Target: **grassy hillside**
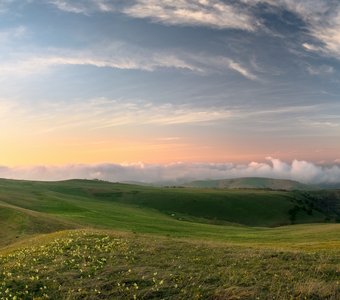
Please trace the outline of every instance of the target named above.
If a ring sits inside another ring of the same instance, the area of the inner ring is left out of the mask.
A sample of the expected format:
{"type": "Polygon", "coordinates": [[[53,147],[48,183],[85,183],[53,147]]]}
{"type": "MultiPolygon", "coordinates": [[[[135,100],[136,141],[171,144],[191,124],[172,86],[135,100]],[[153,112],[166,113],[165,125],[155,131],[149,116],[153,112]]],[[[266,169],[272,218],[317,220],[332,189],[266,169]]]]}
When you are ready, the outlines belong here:
{"type": "Polygon", "coordinates": [[[3,225],[8,228],[2,241],[6,241],[18,236],[23,236],[33,232],[39,233],[50,232],[55,228],[61,229],[85,226],[131,230],[138,232],[145,232],[176,235],[191,235],[191,231],[198,232],[197,236],[202,235],[202,228],[209,228],[208,235],[220,234],[222,228],[213,224],[236,224],[254,226],[275,226],[302,223],[333,221],[337,218],[340,202],[339,197],[331,196],[323,197],[323,192],[308,192],[300,193],[296,192],[249,190],[222,190],[177,188],[171,189],[146,187],[97,181],[75,180],[60,182],[39,182],[0,180],[0,209],[3,225]],[[201,223],[211,224],[205,227],[201,223]]]}
{"type": "MultiPolygon", "coordinates": [[[[329,194],[325,197],[323,192],[298,192],[271,191],[188,189],[179,188],[172,189],[145,187],[123,184],[116,184],[98,181],[78,180],[59,182],[39,182],[0,180],[0,205],[2,228],[8,228],[1,232],[0,246],[34,233],[38,234],[63,229],[69,229],[87,227],[114,229],[179,237],[226,239],[230,241],[237,241],[246,235],[250,236],[259,230],[245,227],[240,225],[261,226],[275,226],[289,224],[331,221],[336,219],[335,213],[339,208],[339,198],[329,194]],[[226,226],[216,226],[221,224],[226,226]]],[[[281,239],[281,234],[278,229],[273,239],[281,239]]],[[[264,230],[262,235],[273,234],[271,230],[264,230]]]]}
{"type": "Polygon", "coordinates": [[[79,226],[69,221],[56,218],[52,215],[41,213],[34,211],[21,208],[16,206],[12,206],[5,203],[0,203],[0,246],[8,244],[14,241],[19,238],[31,236],[32,234],[43,233],[47,233],[54,232],[60,230],[75,228],[79,227],[79,226]]]}
{"type": "Polygon", "coordinates": [[[339,252],[337,248],[329,248],[317,251],[309,246],[298,250],[258,247],[256,243],[243,246],[182,240],[141,235],[85,230],[52,234],[29,240],[27,245],[0,252],[0,264],[2,268],[0,275],[0,298],[6,299],[186,299],[339,299],[340,292],[338,272],[339,252]]]}
{"type": "Polygon", "coordinates": [[[0,299],[257,299],[338,299],[340,294],[339,282],[340,246],[340,224],[302,224],[271,228],[265,227],[287,223],[324,221],[334,219],[339,206],[339,192],[302,192],[194,189],[182,188],[156,188],[96,181],[78,180],[59,182],[37,182],[0,180],[0,299]]]}
{"type": "Polygon", "coordinates": [[[203,180],[190,182],[183,185],[187,187],[204,188],[229,189],[260,189],[283,190],[308,190],[315,189],[315,187],[310,186],[291,180],[278,179],[255,177],[247,177],[243,178],[228,179],[214,180],[203,180]]]}

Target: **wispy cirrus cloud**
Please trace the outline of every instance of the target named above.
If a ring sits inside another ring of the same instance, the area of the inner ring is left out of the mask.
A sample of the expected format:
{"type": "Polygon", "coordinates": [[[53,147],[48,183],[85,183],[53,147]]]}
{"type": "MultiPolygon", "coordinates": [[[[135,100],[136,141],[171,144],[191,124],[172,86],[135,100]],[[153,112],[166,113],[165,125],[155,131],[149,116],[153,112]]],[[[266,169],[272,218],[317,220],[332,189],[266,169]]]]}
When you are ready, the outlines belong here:
{"type": "Polygon", "coordinates": [[[337,1],[325,1],[319,0],[305,1],[281,0],[282,4],[288,9],[300,16],[303,21],[307,24],[310,35],[318,41],[318,44],[310,43],[305,43],[304,46],[307,50],[318,51],[340,58],[340,3],[337,1]]]}
{"type": "Polygon", "coordinates": [[[227,59],[227,64],[230,69],[235,71],[242,75],[243,76],[251,80],[257,80],[258,78],[254,73],[245,67],[243,66],[239,63],[229,59],[227,59]]]}
{"type": "Polygon", "coordinates": [[[315,38],[316,38],[322,42],[321,48],[325,54],[329,54],[336,57],[336,58],[340,59],[340,4],[336,16],[331,17],[331,21],[313,28],[312,32],[315,38]]]}
{"type": "Polygon", "coordinates": [[[227,119],[231,117],[231,112],[226,109],[216,108],[212,107],[208,109],[187,104],[177,105],[169,103],[161,104],[157,104],[145,101],[112,100],[103,98],[98,98],[85,101],[62,102],[58,103],[36,103],[34,108],[25,107],[21,104],[4,100],[0,102],[0,118],[11,120],[17,124],[21,123],[23,128],[25,123],[31,128],[36,128],[38,134],[54,131],[72,130],[76,128],[91,130],[98,130],[106,128],[128,125],[164,125],[191,124],[218,121],[227,119]]]}
{"type": "MultiPolygon", "coordinates": [[[[106,13],[110,12],[121,13],[133,18],[146,19],[156,22],[169,25],[190,26],[198,26],[209,27],[219,29],[238,29],[248,31],[256,31],[264,27],[263,21],[252,8],[258,4],[266,4],[279,10],[286,10],[296,15],[305,22],[308,34],[316,41],[306,39],[306,41],[303,45],[306,50],[313,51],[320,51],[326,54],[340,58],[340,39],[339,35],[340,23],[340,3],[336,0],[311,0],[307,1],[301,0],[242,0],[227,2],[219,0],[136,0],[128,1],[94,0],[75,1],[71,0],[51,0],[46,2],[56,7],[60,10],[72,13],[90,15],[95,12],[99,12],[106,13]]],[[[2,7],[5,8],[16,0],[6,0],[0,3],[0,12],[2,7]]]]}
{"type": "Polygon", "coordinates": [[[311,75],[329,75],[334,74],[335,70],[334,67],[326,65],[316,66],[309,65],[307,68],[307,72],[311,75]]]}
{"type": "Polygon", "coordinates": [[[85,15],[90,14],[95,11],[106,12],[110,12],[115,11],[112,1],[106,0],[85,0],[81,1],[59,0],[50,0],[49,3],[54,5],[55,6],[60,10],[72,13],[85,14],[85,15]]]}
{"type": "Polygon", "coordinates": [[[106,44],[100,47],[79,50],[54,48],[40,49],[42,48],[35,48],[19,51],[21,50],[14,51],[5,59],[0,60],[1,76],[16,75],[29,75],[35,73],[39,73],[60,66],[91,66],[99,68],[108,68],[126,70],[133,70],[154,71],[158,69],[166,68],[179,69],[196,72],[204,71],[198,66],[189,62],[185,58],[167,51],[154,51],[146,49],[137,48],[132,45],[127,45],[124,43],[116,42],[114,43],[106,44]]]}
{"type": "Polygon", "coordinates": [[[55,68],[59,66],[90,66],[100,68],[108,68],[126,70],[139,70],[152,72],[161,69],[175,69],[192,72],[199,74],[217,73],[227,73],[231,71],[236,72],[247,79],[252,80],[258,80],[257,76],[253,71],[242,64],[232,59],[222,56],[211,56],[207,54],[195,54],[172,50],[155,50],[138,48],[121,42],[117,42],[97,48],[80,50],[64,49],[34,49],[29,52],[18,52],[11,53],[10,57],[0,61],[1,76],[16,75],[23,76],[41,72],[55,68]]]}
{"type": "Polygon", "coordinates": [[[180,25],[203,26],[218,28],[229,28],[240,29],[250,31],[254,31],[260,24],[253,16],[246,11],[234,5],[218,0],[201,0],[197,1],[191,0],[176,0],[172,1],[166,0],[159,1],[155,0],[136,0],[134,4],[123,9],[122,12],[130,16],[137,18],[147,18],[157,22],[173,25],[180,25]]]}
{"type": "Polygon", "coordinates": [[[227,2],[219,0],[177,0],[173,1],[167,0],[137,0],[125,2],[117,2],[102,0],[98,1],[88,0],[80,3],[75,1],[67,0],[52,0],[50,3],[54,5],[59,9],[70,12],[77,13],[88,14],[95,11],[106,12],[119,12],[133,18],[148,19],[155,22],[171,25],[188,26],[198,26],[209,27],[219,29],[238,29],[248,31],[256,31],[264,27],[262,20],[257,15],[253,8],[258,4],[266,4],[279,10],[286,10],[291,12],[304,21],[307,27],[307,32],[311,38],[317,41],[317,43],[307,39],[303,45],[306,50],[313,51],[320,51],[326,54],[340,58],[340,3],[335,0],[326,1],[322,0],[280,0],[276,1],[272,0],[240,0],[231,2],[227,2]]]}
{"type": "Polygon", "coordinates": [[[340,58],[340,2],[336,0],[323,1],[325,0],[277,0],[239,0],[242,2],[250,6],[256,5],[259,3],[264,3],[281,10],[284,9],[296,15],[305,23],[308,35],[313,39],[307,39],[303,46],[306,50],[311,51],[322,52],[322,53],[340,58]]]}
{"type": "Polygon", "coordinates": [[[310,184],[331,183],[340,183],[340,167],[336,164],[329,166],[321,166],[310,162],[298,160],[294,160],[290,163],[285,162],[275,158],[268,157],[266,162],[251,162],[247,164],[219,163],[188,163],[154,164],[135,163],[125,164],[107,164],[85,165],[81,164],[58,166],[7,167],[0,167],[0,177],[20,179],[41,180],[60,180],[78,178],[94,179],[95,178],[114,182],[135,181],[150,183],[166,181],[182,183],[192,180],[219,179],[226,179],[244,177],[267,177],[281,179],[290,179],[310,184]]]}
{"type": "Polygon", "coordinates": [[[261,24],[256,18],[245,9],[225,2],[220,0],[162,0],[138,0],[122,2],[118,2],[102,0],[89,0],[81,2],[66,0],[53,0],[49,2],[61,10],[73,13],[89,14],[96,11],[105,12],[111,12],[116,11],[134,18],[148,19],[152,21],[170,25],[177,25],[200,26],[211,27],[219,29],[229,28],[249,31],[253,31],[261,24]]]}
{"type": "Polygon", "coordinates": [[[22,133],[27,129],[30,135],[42,135],[54,132],[103,131],[124,126],[137,125],[165,126],[184,125],[210,125],[223,122],[230,125],[238,126],[249,125],[249,118],[255,127],[265,124],[267,130],[277,131],[288,118],[292,124],[297,122],[301,131],[317,128],[325,128],[328,133],[332,133],[331,129],[338,130],[337,119],[325,114],[322,118],[301,118],[307,113],[319,112],[330,108],[321,106],[289,106],[264,109],[260,107],[256,110],[246,107],[231,108],[227,106],[199,106],[194,103],[175,104],[171,103],[156,103],[143,100],[95,98],[84,100],[76,99],[60,102],[37,102],[32,106],[21,101],[0,99],[0,124],[3,128],[20,126],[22,133]]]}
{"type": "Polygon", "coordinates": [[[166,68],[184,69],[197,72],[202,71],[195,66],[189,64],[175,56],[163,54],[156,54],[152,56],[122,56],[118,55],[108,56],[102,56],[90,53],[64,53],[60,53],[50,54],[51,53],[35,54],[25,54],[21,56],[17,56],[13,61],[0,62],[0,67],[2,71],[2,75],[6,74],[21,75],[36,73],[55,67],[72,65],[77,66],[91,66],[101,68],[109,68],[127,70],[136,70],[153,71],[157,69],[166,68]]]}
{"type": "Polygon", "coordinates": [[[150,21],[171,25],[203,26],[221,29],[239,29],[247,31],[255,31],[263,27],[262,21],[251,8],[260,3],[269,5],[281,10],[283,9],[294,13],[306,23],[310,36],[319,41],[322,45],[315,45],[307,41],[304,45],[306,50],[320,50],[331,55],[338,57],[340,56],[340,39],[339,35],[340,23],[340,5],[338,1],[334,0],[327,1],[321,0],[311,0],[307,1],[301,0],[240,0],[231,2],[227,2],[219,0],[176,0],[172,1],[168,0],[137,0],[125,2],[117,2],[106,0],[95,1],[91,0],[80,2],[68,0],[53,0],[49,2],[54,5],[59,9],[69,12],[76,13],[89,14],[96,11],[105,12],[119,12],[133,18],[149,19],[150,21]]]}

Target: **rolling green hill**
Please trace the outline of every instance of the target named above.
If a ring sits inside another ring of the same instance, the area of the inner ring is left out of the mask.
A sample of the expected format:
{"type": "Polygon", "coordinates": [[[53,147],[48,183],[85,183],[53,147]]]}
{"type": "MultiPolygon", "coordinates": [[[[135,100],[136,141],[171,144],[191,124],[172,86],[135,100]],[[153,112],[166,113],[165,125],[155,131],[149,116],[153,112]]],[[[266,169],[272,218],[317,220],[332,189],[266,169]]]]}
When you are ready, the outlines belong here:
{"type": "Polygon", "coordinates": [[[182,185],[186,187],[205,188],[228,189],[260,189],[283,190],[315,190],[316,188],[312,186],[306,185],[296,181],[291,180],[279,179],[266,178],[258,177],[247,177],[243,178],[226,179],[216,180],[202,180],[190,182],[182,185]]]}
{"type": "Polygon", "coordinates": [[[69,221],[56,218],[52,215],[41,213],[34,211],[18,207],[0,203],[0,245],[8,244],[12,242],[20,237],[27,237],[33,234],[42,233],[49,233],[61,230],[75,228],[80,227],[69,221]]]}
{"type": "Polygon", "coordinates": [[[183,220],[217,224],[230,223],[254,226],[277,226],[298,223],[322,222],[326,219],[331,219],[322,208],[310,205],[305,195],[292,192],[278,191],[248,190],[224,190],[177,188],[157,188],[97,181],[75,180],[60,182],[36,182],[1,180],[0,185],[1,190],[0,205],[9,207],[27,219],[37,218],[43,221],[46,216],[57,218],[52,222],[68,222],[80,224],[95,224],[107,227],[125,227],[132,214],[139,216],[141,220],[148,219],[149,215],[155,214],[174,220],[183,220]]]}
{"type": "Polygon", "coordinates": [[[185,188],[161,188],[85,180],[73,180],[58,182],[37,182],[0,179],[0,299],[257,299],[338,299],[339,294],[340,224],[331,223],[339,217],[340,195],[339,191],[281,191],[259,190],[228,190],[185,188]]]}
{"type": "MultiPolygon", "coordinates": [[[[138,232],[179,235],[194,231],[200,234],[203,224],[212,226],[221,224],[228,225],[266,227],[272,227],[293,224],[329,222],[338,221],[340,213],[340,196],[334,191],[315,192],[252,190],[227,190],[184,188],[159,188],[86,180],[74,180],[58,182],[39,182],[4,180],[0,180],[0,209],[2,226],[7,229],[3,234],[2,244],[21,236],[27,236],[33,232],[40,233],[52,232],[56,230],[76,228],[84,226],[112,229],[130,230],[138,232]]],[[[222,227],[216,226],[211,228],[220,232],[222,227]]]]}

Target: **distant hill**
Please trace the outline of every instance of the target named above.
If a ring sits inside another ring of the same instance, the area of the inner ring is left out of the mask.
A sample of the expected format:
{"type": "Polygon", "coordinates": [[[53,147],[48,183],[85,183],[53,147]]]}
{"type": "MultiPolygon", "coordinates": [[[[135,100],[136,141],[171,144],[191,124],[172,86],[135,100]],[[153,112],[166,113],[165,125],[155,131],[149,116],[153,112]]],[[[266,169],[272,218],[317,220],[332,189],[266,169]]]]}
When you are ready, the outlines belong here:
{"type": "Polygon", "coordinates": [[[55,182],[41,182],[0,179],[0,299],[162,299],[272,299],[276,298],[289,299],[339,299],[338,274],[340,247],[340,224],[320,224],[340,222],[340,190],[311,190],[277,191],[265,189],[221,189],[201,188],[155,187],[106,182],[99,180],[71,180],[55,182]]]}
{"type": "Polygon", "coordinates": [[[336,190],[340,190],[340,183],[322,183],[324,184],[320,184],[317,186],[321,189],[336,190]]]}
{"type": "Polygon", "coordinates": [[[40,182],[9,180],[0,180],[0,228],[0,240],[9,241],[31,233],[43,233],[82,226],[100,226],[107,228],[148,231],[152,228],[163,228],[165,223],[169,225],[168,231],[172,232],[179,226],[189,227],[188,223],[231,224],[238,224],[250,226],[272,227],[292,224],[309,223],[335,222],[340,220],[340,191],[324,190],[319,191],[309,190],[286,191],[304,186],[294,181],[257,178],[245,178],[236,180],[221,181],[205,181],[205,186],[211,188],[155,187],[106,182],[97,180],[72,180],[56,182],[40,182]],[[235,189],[211,189],[217,186],[227,187],[231,186],[235,189]],[[188,221],[183,224],[179,221],[188,221]],[[217,185],[216,182],[225,184],[217,185]]]}
{"type": "Polygon", "coordinates": [[[226,179],[216,180],[204,180],[194,181],[184,184],[185,187],[204,188],[227,189],[260,189],[283,190],[309,190],[314,189],[313,186],[306,185],[296,181],[283,179],[279,179],[256,177],[247,177],[245,178],[226,179]]]}

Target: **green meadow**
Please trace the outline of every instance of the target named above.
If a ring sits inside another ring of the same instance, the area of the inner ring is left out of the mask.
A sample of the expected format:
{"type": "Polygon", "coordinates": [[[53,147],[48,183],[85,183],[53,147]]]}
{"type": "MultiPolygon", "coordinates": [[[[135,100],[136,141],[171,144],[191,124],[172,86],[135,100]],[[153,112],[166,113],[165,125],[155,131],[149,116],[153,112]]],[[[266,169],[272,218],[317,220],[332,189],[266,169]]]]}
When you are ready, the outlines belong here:
{"type": "Polygon", "coordinates": [[[74,180],[58,182],[36,182],[12,180],[0,180],[0,299],[340,299],[340,223],[340,193],[336,191],[306,191],[302,190],[280,191],[261,189],[162,188],[84,180],[74,180]]]}

